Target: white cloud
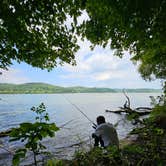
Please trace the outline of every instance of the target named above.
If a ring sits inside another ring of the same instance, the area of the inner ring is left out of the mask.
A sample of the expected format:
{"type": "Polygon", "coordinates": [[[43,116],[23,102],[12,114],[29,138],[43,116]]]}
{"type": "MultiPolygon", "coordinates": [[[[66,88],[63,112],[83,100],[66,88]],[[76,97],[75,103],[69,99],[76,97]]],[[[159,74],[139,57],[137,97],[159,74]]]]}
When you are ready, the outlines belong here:
{"type": "Polygon", "coordinates": [[[110,73],[98,73],[100,74],[96,74],[96,76],[94,78],[99,81],[107,80],[110,79],[111,75],[110,73]]]}
{"type": "Polygon", "coordinates": [[[4,70],[1,70],[2,74],[1,76],[0,74],[0,83],[13,83],[18,84],[25,83],[30,81],[24,74],[21,70],[15,69],[10,68],[8,71],[4,70]]]}
{"type": "Polygon", "coordinates": [[[119,70],[121,71],[115,70],[109,70],[111,71],[107,70],[109,71],[104,71],[99,73],[95,73],[92,78],[98,81],[103,81],[117,79],[126,79],[127,74],[128,75],[127,71],[125,71],[119,70]]]}
{"type": "Polygon", "coordinates": [[[67,72],[67,74],[65,77],[63,74],[63,79],[64,77],[69,78],[82,78],[93,79],[97,81],[103,81],[116,78],[124,78],[126,75],[123,68],[124,68],[124,65],[127,69],[128,65],[126,65],[130,62],[131,63],[129,60],[129,55],[125,60],[118,58],[120,57],[113,56],[113,51],[112,51],[108,48],[104,49],[98,46],[92,51],[90,51],[89,47],[90,43],[86,43],[88,42],[86,41],[83,43],[82,44],[80,40],[81,45],[81,49],[77,54],[77,66],[75,66],[65,65],[64,68],[67,72]]]}
{"type": "Polygon", "coordinates": [[[113,56],[113,51],[108,47],[104,49],[102,47],[98,46],[93,50],[89,49],[90,43],[86,39],[83,43],[83,41],[79,40],[78,42],[81,47],[76,56],[77,66],[73,66],[66,64],[63,68],[63,74],[61,74],[60,78],[62,79],[66,86],[75,86],[77,85],[94,87],[93,86],[101,87],[120,88],[132,88],[149,87],[147,88],[155,87],[159,87],[159,83],[157,82],[145,82],[140,76],[140,75],[137,70],[138,65],[134,65],[130,60],[131,57],[128,52],[125,52],[124,55],[122,59],[116,56],[113,56]]]}

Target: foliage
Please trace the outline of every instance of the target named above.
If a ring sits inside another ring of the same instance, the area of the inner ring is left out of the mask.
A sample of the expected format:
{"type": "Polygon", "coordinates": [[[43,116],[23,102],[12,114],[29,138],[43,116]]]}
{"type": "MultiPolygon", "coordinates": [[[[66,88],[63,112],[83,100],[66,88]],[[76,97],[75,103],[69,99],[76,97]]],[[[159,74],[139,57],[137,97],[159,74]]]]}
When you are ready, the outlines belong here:
{"type": "Polygon", "coordinates": [[[27,150],[25,149],[18,149],[15,153],[15,155],[13,157],[13,164],[14,166],[19,164],[20,160],[20,158],[25,158],[25,157],[27,150]]]}
{"type": "Polygon", "coordinates": [[[139,118],[139,114],[136,112],[132,113],[131,113],[127,115],[127,119],[130,121],[134,120],[139,118]]]}
{"type": "MultiPolygon", "coordinates": [[[[128,165],[132,166],[139,165],[143,166],[150,165],[158,165],[165,166],[166,162],[164,147],[160,146],[159,142],[160,140],[163,146],[164,144],[164,138],[160,136],[162,135],[163,137],[164,133],[161,134],[158,134],[158,135],[160,139],[156,142],[152,138],[151,136],[148,140],[143,137],[141,138],[144,140],[139,140],[139,141],[132,144],[126,146],[121,149],[117,149],[116,147],[109,147],[105,149],[99,148],[95,148],[90,150],[89,152],[81,151],[76,152],[73,160],[66,162],[63,160],[59,163],[63,166],[90,166],[94,165],[99,166],[106,166],[110,165],[117,166],[128,166],[128,165]]],[[[55,160],[50,160],[49,163],[54,164],[58,162],[55,160]]]]}
{"type": "Polygon", "coordinates": [[[12,0],[14,1],[1,0],[0,3],[0,68],[6,68],[12,64],[12,60],[16,60],[18,62],[25,62],[35,67],[39,67],[42,69],[46,69],[50,70],[56,66],[57,62],[66,62],[71,64],[75,64],[74,57],[75,57],[74,53],[78,50],[76,35],[72,32],[72,28],[68,27],[66,22],[68,17],[74,18],[80,14],[79,3],[75,7],[74,1],[70,0],[66,1],[62,0],[57,1],[51,0],[42,0],[38,1],[28,0],[12,0]]]}
{"type": "Polygon", "coordinates": [[[111,48],[116,50],[115,54],[121,57],[126,49],[128,51],[133,55],[132,60],[141,62],[139,70],[144,79],[150,79],[153,77],[165,79],[166,77],[166,60],[165,56],[166,50],[166,29],[166,15],[165,11],[166,5],[166,0],[150,0],[146,1],[142,0],[125,0],[121,1],[115,0],[99,0],[97,1],[93,0],[89,1],[81,0],[71,0],[65,1],[61,0],[57,1],[51,0],[42,0],[38,2],[30,0],[27,1],[23,0],[18,1],[16,0],[11,1],[1,0],[0,5],[0,68],[6,68],[15,60],[18,62],[25,62],[33,66],[51,70],[55,65],[56,67],[58,61],[74,64],[75,53],[78,49],[76,35],[80,35],[83,39],[86,38],[91,41],[93,47],[98,44],[104,47],[109,44],[111,48]],[[81,23],[77,21],[79,16],[85,12],[88,14],[89,18],[81,23]]]}
{"type": "Polygon", "coordinates": [[[151,101],[151,105],[154,106],[159,106],[166,105],[166,97],[164,93],[163,95],[159,96],[158,96],[155,98],[154,96],[150,96],[151,101]]]}
{"type": "Polygon", "coordinates": [[[46,166],[63,166],[64,165],[62,160],[52,159],[51,159],[47,161],[46,166]]]}
{"type": "Polygon", "coordinates": [[[151,0],[147,1],[141,0],[125,0],[121,1],[113,0],[99,0],[97,1],[93,0],[91,1],[86,1],[85,8],[90,18],[82,24],[78,30],[79,34],[88,39],[93,43],[93,47],[98,44],[104,46],[105,48],[108,43],[112,49],[116,49],[115,54],[121,57],[125,51],[129,51],[133,55],[132,60],[135,61],[140,61],[141,63],[139,70],[143,78],[149,79],[153,76],[164,79],[166,78],[166,60],[165,56],[166,50],[166,29],[165,31],[166,23],[166,15],[165,11],[166,5],[166,0],[151,0]]]}
{"type": "Polygon", "coordinates": [[[166,80],[163,85],[163,92],[166,97],[166,80]]]}
{"type": "Polygon", "coordinates": [[[121,164],[122,162],[120,156],[120,151],[117,147],[113,146],[106,149],[99,148],[95,148],[88,152],[80,151],[76,152],[75,157],[72,162],[71,165],[82,166],[86,166],[99,165],[117,165],[117,166],[121,164]]]}
{"type": "MultiPolygon", "coordinates": [[[[105,149],[99,148],[95,148],[88,152],[80,151],[77,152],[73,160],[72,160],[70,165],[81,166],[87,165],[88,166],[95,165],[99,166],[116,165],[123,165],[121,166],[128,165],[139,165],[143,166],[150,165],[159,165],[164,166],[166,163],[166,150],[165,152],[166,144],[166,111],[165,102],[163,102],[164,96],[160,96],[161,98],[157,97],[158,101],[150,115],[150,117],[143,120],[140,126],[134,129],[131,133],[132,134],[137,134],[137,138],[136,140],[131,142],[131,144],[125,146],[120,149],[118,149],[115,147],[109,147],[105,149]]],[[[131,113],[130,120],[133,119],[137,118],[137,114],[132,114],[131,113]]]]}
{"type": "Polygon", "coordinates": [[[157,105],[155,100],[155,104],[156,104],[151,113],[149,118],[143,120],[143,123],[141,127],[135,129],[130,133],[133,134],[137,134],[138,136],[136,143],[138,146],[142,148],[144,152],[144,156],[142,159],[142,163],[145,165],[147,165],[151,163],[161,165],[165,165],[166,163],[166,157],[165,159],[166,153],[165,149],[166,147],[166,106],[164,101],[160,99],[162,98],[163,99],[166,97],[162,96],[161,98],[157,97],[158,100],[157,105]]]}
{"type": "Polygon", "coordinates": [[[165,128],[166,130],[166,95],[164,94],[160,96],[157,96],[157,98],[155,98],[151,96],[151,103],[154,107],[152,113],[151,111],[151,115],[149,119],[157,126],[161,128],[165,128]]]}
{"type": "Polygon", "coordinates": [[[160,106],[161,105],[157,105],[157,107],[156,105],[151,113],[151,117],[156,118],[158,116],[162,116],[166,115],[166,105],[160,106]]]}
{"type": "MultiPolygon", "coordinates": [[[[166,157],[165,159],[166,153],[165,149],[166,147],[166,123],[165,125],[166,119],[166,108],[164,104],[162,105],[156,105],[151,114],[149,118],[143,120],[141,127],[135,129],[130,133],[133,134],[137,134],[138,136],[135,142],[120,149],[119,149],[115,147],[109,147],[105,149],[101,148],[95,148],[89,151],[90,152],[80,151],[76,152],[73,160],[69,161],[53,159],[47,161],[47,165],[50,166],[56,165],[63,166],[74,166],[72,165],[79,166],[84,166],[84,165],[88,166],[95,165],[100,166],[115,165],[119,166],[120,165],[140,165],[144,166],[149,165],[159,165],[164,166],[166,163],[166,157]],[[162,118],[158,119],[158,117],[164,117],[164,119],[162,119],[164,123],[162,126],[161,119],[162,118]]],[[[18,157],[16,154],[16,158],[20,158],[19,157],[20,154],[23,158],[24,156],[24,148],[19,151],[18,157]]],[[[44,108],[45,107],[41,106],[40,109],[36,109],[37,113],[43,112],[44,108]]],[[[43,116],[36,119],[38,120],[42,119],[45,115],[43,116]]],[[[31,109],[34,110],[34,108],[31,109]]]]}
{"type": "Polygon", "coordinates": [[[24,148],[17,150],[13,158],[13,165],[18,165],[20,161],[20,159],[25,157],[27,151],[31,151],[33,152],[35,165],[37,165],[37,162],[36,157],[41,153],[43,153],[46,148],[41,142],[45,137],[52,137],[55,135],[55,131],[59,130],[59,128],[53,123],[46,123],[49,121],[49,117],[47,112],[46,114],[46,108],[44,104],[42,103],[38,106],[40,107],[32,107],[31,110],[37,114],[35,123],[21,123],[19,128],[12,129],[10,136],[11,137],[10,141],[15,141],[20,140],[21,142],[25,142],[24,148]]]}
{"type": "MultiPolygon", "coordinates": [[[[88,165],[86,166],[95,165],[101,166],[114,165],[123,165],[121,166],[128,165],[139,165],[143,166],[150,165],[159,165],[164,166],[166,163],[166,150],[165,152],[166,144],[166,127],[165,129],[166,124],[162,126],[156,123],[157,117],[162,115],[166,115],[165,107],[163,106],[157,106],[153,111],[150,117],[146,119],[143,120],[143,123],[141,127],[135,129],[130,133],[133,134],[137,134],[137,139],[133,142],[131,144],[127,145],[120,149],[117,149],[113,147],[110,147],[106,149],[96,148],[93,149],[89,152],[77,152],[75,157],[71,164],[81,166],[88,165]]],[[[165,121],[166,123],[166,116],[165,117],[164,123],[165,121]]]]}
{"type": "MultiPolygon", "coordinates": [[[[142,0],[99,0],[97,1],[93,0],[89,1],[81,0],[70,0],[66,1],[62,0],[57,1],[51,0],[43,0],[39,1],[27,0],[14,1],[0,0],[0,68],[6,69],[11,65],[13,60],[19,62],[25,62],[35,67],[51,70],[59,62],[66,62],[71,64],[75,64],[75,53],[78,49],[76,35],[76,31],[82,38],[86,38],[92,42],[92,48],[96,45],[101,45],[105,47],[109,44],[111,48],[116,50],[115,54],[122,58],[124,51],[130,51],[131,55],[134,62],[140,61],[139,71],[144,79],[148,79],[157,78],[166,79],[166,60],[165,56],[166,50],[166,19],[166,15],[165,11],[166,5],[166,0],[150,0],[146,1],[142,0]],[[83,10],[87,12],[89,19],[83,22],[81,25],[77,24],[77,18],[83,10]],[[65,22],[71,16],[71,23],[68,27],[65,22]]],[[[144,122],[144,127],[138,132],[141,144],[139,144],[143,150],[145,157],[140,161],[135,162],[140,165],[149,165],[149,163],[157,163],[163,162],[165,154],[160,145],[166,146],[163,140],[165,137],[165,129],[161,123],[165,118],[165,105],[157,105],[152,113],[152,116],[144,122]]],[[[37,122],[33,123],[22,123],[18,129],[14,129],[11,134],[14,140],[18,140],[27,141],[24,149],[18,150],[15,157],[18,161],[20,157],[24,157],[27,150],[32,150],[35,157],[44,147],[40,142],[45,136],[53,136],[55,131],[59,129],[53,124],[48,124],[45,122],[37,122]]],[[[96,150],[95,154],[98,158],[89,159],[87,155],[87,160],[81,160],[81,162],[93,162],[97,159],[106,156],[100,151],[96,150]]],[[[107,158],[103,162],[107,161],[114,162],[107,158]]],[[[84,154],[79,155],[84,158],[84,154]]],[[[134,151],[130,149],[128,151],[134,151]]],[[[136,161],[134,160],[131,164],[136,161]]],[[[166,91],[166,82],[165,89],[166,91]]]]}

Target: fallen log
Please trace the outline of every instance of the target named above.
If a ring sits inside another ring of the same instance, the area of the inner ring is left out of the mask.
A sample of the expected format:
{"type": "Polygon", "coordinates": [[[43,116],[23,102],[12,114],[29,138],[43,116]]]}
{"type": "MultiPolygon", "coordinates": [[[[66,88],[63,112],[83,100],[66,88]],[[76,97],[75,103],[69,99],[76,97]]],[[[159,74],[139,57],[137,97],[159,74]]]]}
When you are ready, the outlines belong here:
{"type": "Polygon", "coordinates": [[[135,110],[152,110],[152,108],[146,107],[139,107],[135,108],[135,110]]]}
{"type": "Polygon", "coordinates": [[[106,109],[105,112],[108,112],[120,114],[123,112],[127,113],[125,112],[127,111],[121,110],[111,111],[111,110],[106,109]]]}
{"type": "Polygon", "coordinates": [[[116,113],[118,114],[125,113],[129,115],[133,114],[137,114],[138,116],[142,116],[147,115],[151,112],[152,108],[146,107],[138,107],[134,109],[133,110],[130,106],[131,101],[130,103],[130,99],[127,95],[124,89],[123,88],[123,93],[127,100],[126,101],[124,105],[122,106],[124,107],[119,107],[120,110],[117,110],[113,111],[106,109],[108,110],[104,110],[107,112],[116,113]]]}
{"type": "Polygon", "coordinates": [[[122,113],[131,114],[136,113],[140,116],[147,115],[152,111],[147,111],[141,112],[133,110],[131,111],[125,110],[127,109],[113,111],[107,109],[107,110],[104,111],[114,113],[120,114],[122,113]]]}

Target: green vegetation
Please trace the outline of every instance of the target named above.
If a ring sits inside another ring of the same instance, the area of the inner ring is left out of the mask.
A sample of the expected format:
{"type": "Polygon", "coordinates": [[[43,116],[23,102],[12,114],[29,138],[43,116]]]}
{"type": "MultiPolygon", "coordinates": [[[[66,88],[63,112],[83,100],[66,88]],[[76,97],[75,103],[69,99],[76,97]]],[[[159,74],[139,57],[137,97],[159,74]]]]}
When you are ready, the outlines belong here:
{"type": "Polygon", "coordinates": [[[150,0],[146,1],[140,0],[125,0],[121,1],[113,0],[100,0],[96,1],[74,0],[63,1],[41,0],[40,2],[32,1],[14,0],[12,1],[0,0],[0,68],[7,68],[12,64],[12,60],[16,60],[18,62],[25,62],[35,67],[37,67],[50,70],[56,66],[59,61],[60,64],[67,63],[75,65],[75,54],[79,48],[77,44],[77,34],[83,39],[88,39],[92,44],[92,48],[98,45],[105,47],[108,45],[110,48],[115,50],[115,55],[122,57],[125,51],[130,51],[132,60],[136,62],[140,62],[140,66],[139,71],[144,79],[150,79],[153,77],[165,79],[166,77],[166,60],[165,56],[166,50],[166,29],[166,15],[165,11],[166,5],[166,0],[150,0]],[[81,23],[78,21],[78,17],[84,12],[86,12],[89,18],[81,23]],[[71,17],[70,21],[67,20],[71,17]]]}
{"type": "Polygon", "coordinates": [[[161,100],[155,106],[151,113],[149,118],[143,120],[140,126],[134,129],[130,134],[137,134],[137,139],[129,144],[124,146],[119,149],[116,147],[109,147],[106,149],[100,148],[96,148],[92,149],[88,152],[84,151],[77,151],[74,157],[73,160],[67,162],[63,160],[58,160],[54,159],[47,162],[47,166],[58,164],[56,166],[93,166],[97,165],[100,166],[106,166],[110,165],[117,166],[145,166],[149,165],[154,166],[158,165],[162,166],[166,166],[166,98],[163,96],[161,100]]]}
{"type": "Polygon", "coordinates": [[[37,114],[35,123],[21,123],[19,128],[15,128],[11,130],[10,137],[11,137],[10,141],[15,141],[20,140],[21,142],[25,142],[25,147],[17,150],[16,151],[13,157],[13,165],[19,165],[20,161],[21,158],[25,158],[25,156],[28,151],[32,151],[33,153],[35,166],[37,166],[37,155],[41,154],[42,153],[46,153],[44,150],[47,148],[40,142],[44,139],[43,138],[49,137],[47,136],[52,137],[54,136],[56,131],[60,129],[53,123],[46,123],[49,121],[49,117],[47,112],[46,114],[46,108],[44,104],[42,103],[38,106],[40,107],[32,107],[31,110],[37,114]]]}
{"type": "Polygon", "coordinates": [[[6,68],[12,64],[12,60],[16,60],[18,62],[25,62],[35,67],[39,67],[43,69],[51,69],[57,65],[57,61],[61,63],[67,62],[65,63],[75,64],[74,58],[74,54],[79,48],[75,41],[77,41],[76,36],[64,23],[66,20],[68,14],[72,17],[76,17],[80,13],[78,8],[72,0],[67,1],[59,0],[61,1],[44,0],[38,1],[40,2],[29,0],[31,1],[26,1],[22,0],[20,1],[14,0],[11,2],[5,0],[1,0],[0,3],[0,64],[0,68],[6,68]]]}
{"type": "Polygon", "coordinates": [[[14,84],[0,84],[0,93],[10,93],[8,94],[17,93],[15,94],[20,93],[30,94],[33,93],[59,93],[64,91],[64,88],[60,87],[47,84],[39,83],[28,83],[26,84],[22,84],[18,85],[14,84]]]}
{"type": "MultiPolygon", "coordinates": [[[[56,86],[48,84],[40,83],[29,83],[17,85],[15,84],[2,84],[1,82],[0,87],[0,94],[33,94],[56,93],[99,93],[112,92],[110,93],[118,92],[122,92],[122,89],[118,89],[102,88],[95,88],[77,87],[64,87],[56,86]]],[[[134,92],[138,93],[147,92],[145,93],[152,92],[161,92],[161,90],[159,89],[126,89],[126,92],[130,92],[130,93],[134,92]]]]}
{"type": "MultiPolygon", "coordinates": [[[[14,1],[0,0],[0,68],[5,69],[9,68],[13,61],[21,62],[25,62],[35,67],[50,70],[56,67],[57,63],[67,63],[75,65],[75,54],[79,48],[77,44],[77,39],[76,35],[78,35],[83,39],[88,39],[92,44],[92,49],[97,45],[104,47],[108,46],[115,51],[115,55],[122,57],[125,51],[129,51],[131,55],[131,60],[135,62],[139,62],[139,71],[144,80],[150,80],[154,78],[166,80],[166,60],[165,56],[166,52],[166,1],[164,0],[85,0],[58,0],[60,1],[46,0],[35,1],[29,0],[12,0],[14,1]],[[87,12],[89,18],[80,24],[77,19],[83,12],[87,12]],[[65,23],[70,16],[72,22],[67,27],[65,23]]],[[[109,163],[113,165],[166,165],[165,156],[165,139],[166,141],[165,127],[166,116],[165,107],[166,103],[164,99],[163,104],[157,104],[154,109],[149,119],[145,120],[140,128],[135,131],[139,137],[135,145],[130,145],[120,151],[114,150],[110,150],[108,154],[100,150],[93,151],[88,153],[81,153],[77,155],[72,165],[103,165],[109,163]]],[[[25,91],[24,85],[21,91],[19,88],[14,92],[12,87],[8,85],[8,90],[6,91],[2,88],[3,93],[34,93],[30,87],[25,91]]],[[[41,88],[36,91],[35,87],[35,93],[55,92],[54,86],[44,90],[41,88]]],[[[25,129],[26,132],[33,129],[29,126],[25,125],[19,127],[25,129]]],[[[18,156],[24,156],[25,150],[18,151],[18,156]]],[[[164,95],[166,95],[166,83],[163,85],[164,95]]],[[[56,165],[62,165],[62,161],[57,161],[56,165]]],[[[74,92],[83,91],[80,87],[74,92]]],[[[74,89],[69,87],[68,92],[70,92],[74,89]]],[[[32,148],[32,151],[36,152],[36,148],[32,148]]],[[[57,86],[56,94],[58,90],[62,93],[57,86]]],[[[97,91],[94,88],[89,91],[97,91]]],[[[63,92],[67,93],[65,87],[63,92]]],[[[100,89],[101,92],[105,91],[100,89]]]]}
{"type": "Polygon", "coordinates": [[[93,43],[92,47],[99,45],[105,47],[108,45],[111,49],[115,49],[115,55],[121,57],[124,55],[124,51],[129,51],[131,55],[131,59],[135,62],[139,62],[139,71],[144,79],[159,78],[166,79],[166,60],[165,56],[166,52],[166,15],[165,11],[166,7],[166,0],[122,0],[124,1],[118,0],[99,0],[97,1],[93,0],[91,1],[84,1],[84,8],[88,14],[89,19],[84,22],[78,29],[79,34],[84,38],[85,37],[93,43]]]}

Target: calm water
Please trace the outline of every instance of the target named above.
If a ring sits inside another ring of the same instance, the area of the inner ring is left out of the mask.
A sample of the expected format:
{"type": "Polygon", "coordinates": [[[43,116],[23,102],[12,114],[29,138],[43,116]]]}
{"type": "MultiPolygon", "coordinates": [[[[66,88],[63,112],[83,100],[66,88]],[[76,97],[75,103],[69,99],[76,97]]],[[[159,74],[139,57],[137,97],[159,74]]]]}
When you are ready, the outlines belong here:
{"type": "MultiPolygon", "coordinates": [[[[70,103],[72,103],[79,107],[91,120],[95,122],[96,117],[99,115],[103,115],[106,117],[106,121],[108,121],[114,124],[119,120],[123,118],[123,115],[118,115],[111,113],[106,113],[105,110],[107,109],[114,110],[118,109],[119,106],[123,106],[126,99],[123,94],[119,93],[93,93],[91,94],[87,93],[82,94],[39,94],[4,95],[0,95],[0,131],[4,131],[13,127],[17,127],[21,122],[34,122],[35,114],[29,109],[33,106],[38,106],[42,102],[44,102],[47,108],[50,118],[51,122],[56,122],[57,126],[61,126],[66,123],[69,122],[66,126],[56,133],[56,137],[52,139],[45,139],[44,143],[50,151],[54,152],[55,155],[60,157],[69,158],[76,148],[74,147],[68,147],[71,145],[77,143],[81,141],[86,141],[87,144],[91,144],[90,136],[93,131],[92,124],[70,103]],[[61,149],[61,147],[66,147],[65,149],[61,149]]],[[[160,94],[154,93],[129,93],[128,95],[131,101],[131,106],[132,108],[140,106],[150,106],[150,102],[149,95],[156,96],[160,94]]],[[[119,139],[123,139],[132,128],[131,124],[127,122],[122,120],[117,128],[119,139]]],[[[0,150],[0,165],[4,165],[4,161],[10,165],[11,155],[7,155],[7,152],[1,149],[0,150]]],[[[0,140],[7,148],[14,149],[21,145],[19,142],[11,143],[8,142],[9,138],[7,137],[0,140]]]]}

